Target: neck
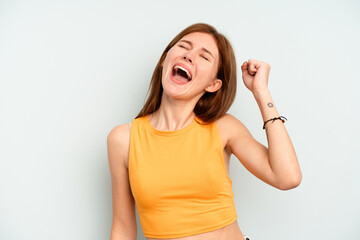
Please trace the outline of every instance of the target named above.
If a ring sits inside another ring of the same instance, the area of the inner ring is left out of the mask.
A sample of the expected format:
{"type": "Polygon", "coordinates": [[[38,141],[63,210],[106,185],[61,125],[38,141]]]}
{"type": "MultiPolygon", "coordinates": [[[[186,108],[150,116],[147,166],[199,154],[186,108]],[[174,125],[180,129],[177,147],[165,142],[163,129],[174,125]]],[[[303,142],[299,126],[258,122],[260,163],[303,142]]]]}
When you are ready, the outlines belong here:
{"type": "Polygon", "coordinates": [[[162,97],[161,104],[158,110],[150,114],[149,115],[149,120],[152,126],[157,129],[163,131],[173,131],[181,129],[193,122],[196,116],[193,111],[198,100],[197,98],[189,100],[184,100],[174,99],[170,97],[163,93],[162,97]]]}

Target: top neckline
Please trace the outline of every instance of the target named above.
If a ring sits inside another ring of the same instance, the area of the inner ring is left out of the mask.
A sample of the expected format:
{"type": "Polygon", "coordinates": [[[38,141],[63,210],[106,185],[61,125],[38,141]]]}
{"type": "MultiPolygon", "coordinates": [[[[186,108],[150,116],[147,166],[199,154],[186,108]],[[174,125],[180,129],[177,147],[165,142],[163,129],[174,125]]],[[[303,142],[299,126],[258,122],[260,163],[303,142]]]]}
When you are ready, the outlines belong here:
{"type": "Polygon", "coordinates": [[[149,118],[149,114],[145,116],[145,121],[149,128],[152,133],[163,136],[174,136],[184,134],[191,130],[192,129],[197,125],[197,121],[199,121],[198,117],[195,117],[193,121],[189,124],[183,128],[177,130],[171,131],[167,131],[159,130],[153,127],[150,122],[149,118]]]}

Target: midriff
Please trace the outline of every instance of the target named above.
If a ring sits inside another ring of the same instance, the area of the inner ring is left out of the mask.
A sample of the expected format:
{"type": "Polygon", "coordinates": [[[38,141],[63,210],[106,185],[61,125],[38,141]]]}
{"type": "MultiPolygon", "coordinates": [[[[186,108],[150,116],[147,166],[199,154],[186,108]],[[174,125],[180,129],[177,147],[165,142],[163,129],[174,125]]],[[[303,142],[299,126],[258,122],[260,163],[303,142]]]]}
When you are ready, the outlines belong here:
{"type": "MultiPolygon", "coordinates": [[[[242,233],[238,225],[237,220],[235,221],[229,225],[219,229],[212,231],[204,233],[194,235],[185,237],[161,239],[162,240],[205,240],[203,239],[210,240],[243,240],[244,238],[242,233]]],[[[148,240],[160,240],[157,238],[145,238],[148,240]]]]}

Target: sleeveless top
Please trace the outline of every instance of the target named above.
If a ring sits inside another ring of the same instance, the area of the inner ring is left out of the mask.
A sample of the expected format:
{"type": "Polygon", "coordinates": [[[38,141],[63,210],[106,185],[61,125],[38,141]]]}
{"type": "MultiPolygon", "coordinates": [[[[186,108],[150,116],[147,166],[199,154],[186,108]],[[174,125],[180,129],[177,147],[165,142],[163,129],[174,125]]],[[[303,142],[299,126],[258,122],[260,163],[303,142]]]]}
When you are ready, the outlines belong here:
{"type": "Polygon", "coordinates": [[[144,235],[149,238],[174,238],[190,236],[211,231],[222,228],[234,222],[237,218],[232,187],[232,181],[228,175],[224,164],[223,147],[219,132],[215,122],[207,125],[197,123],[203,123],[197,116],[193,122],[180,130],[170,131],[161,131],[154,128],[150,123],[148,115],[142,117],[134,119],[131,125],[129,157],[129,177],[130,187],[134,198],[144,235]]]}

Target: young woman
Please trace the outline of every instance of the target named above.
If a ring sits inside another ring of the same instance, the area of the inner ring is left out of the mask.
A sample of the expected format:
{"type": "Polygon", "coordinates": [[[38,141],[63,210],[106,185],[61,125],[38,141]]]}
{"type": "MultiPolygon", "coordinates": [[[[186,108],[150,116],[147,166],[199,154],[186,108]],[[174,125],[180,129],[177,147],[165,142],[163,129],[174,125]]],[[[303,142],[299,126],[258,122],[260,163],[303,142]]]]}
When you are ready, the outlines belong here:
{"type": "Polygon", "coordinates": [[[284,125],[284,120],[278,114],[267,86],[270,68],[269,64],[258,60],[250,59],[241,65],[243,83],[253,94],[260,108],[268,141],[268,148],[254,139],[246,127],[235,117],[226,113],[234,100],[236,91],[236,64],[233,50],[228,40],[213,27],[207,24],[200,23],[189,26],[176,36],[165,49],[155,69],[150,85],[150,93],[146,103],[138,115],[131,123],[119,125],[112,129],[107,138],[109,164],[111,175],[113,203],[113,222],[111,232],[111,240],[135,240],[137,235],[135,204],[137,209],[144,234],[148,240],[160,239],[195,240],[243,240],[243,235],[238,225],[231,180],[229,176],[229,163],[231,154],[235,155],[247,169],[259,179],[282,191],[299,186],[302,176],[295,151],[284,125]]]}

